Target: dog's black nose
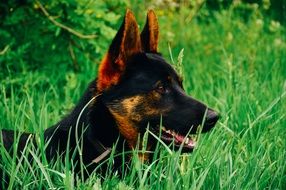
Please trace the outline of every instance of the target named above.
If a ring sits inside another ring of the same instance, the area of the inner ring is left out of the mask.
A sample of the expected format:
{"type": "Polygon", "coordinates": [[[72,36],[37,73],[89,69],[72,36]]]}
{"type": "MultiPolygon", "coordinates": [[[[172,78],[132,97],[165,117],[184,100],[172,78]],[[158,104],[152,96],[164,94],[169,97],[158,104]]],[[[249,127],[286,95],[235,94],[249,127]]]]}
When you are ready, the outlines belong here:
{"type": "Polygon", "coordinates": [[[219,118],[219,114],[212,110],[208,110],[207,113],[206,118],[206,122],[210,124],[214,123],[215,124],[219,118]]]}
{"type": "Polygon", "coordinates": [[[217,113],[213,110],[209,109],[206,114],[205,123],[204,122],[203,132],[205,132],[209,130],[214,127],[219,118],[220,117],[218,113],[217,113]]]}

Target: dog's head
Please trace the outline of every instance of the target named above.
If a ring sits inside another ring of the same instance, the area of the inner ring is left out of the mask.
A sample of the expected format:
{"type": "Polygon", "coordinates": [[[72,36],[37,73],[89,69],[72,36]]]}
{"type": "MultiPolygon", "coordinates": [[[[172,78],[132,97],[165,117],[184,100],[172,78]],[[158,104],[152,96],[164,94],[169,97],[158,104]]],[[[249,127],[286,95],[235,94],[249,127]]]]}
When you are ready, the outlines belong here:
{"type": "Polygon", "coordinates": [[[205,132],[213,128],[219,118],[216,112],[200,102],[187,95],[183,89],[182,80],[171,66],[163,58],[157,51],[159,30],[156,15],[152,10],[148,12],[146,24],[140,36],[135,18],[131,11],[127,10],[123,23],[112,42],[108,52],[100,65],[97,84],[97,90],[102,93],[102,100],[115,120],[121,134],[127,141],[131,148],[135,147],[140,134],[146,131],[147,126],[158,135],[160,131],[160,123],[162,120],[162,126],[161,136],[162,140],[169,144],[173,142],[179,146],[183,144],[184,149],[191,151],[194,147],[195,142],[185,135],[196,133],[198,126],[202,125],[202,131],[205,132]]]}

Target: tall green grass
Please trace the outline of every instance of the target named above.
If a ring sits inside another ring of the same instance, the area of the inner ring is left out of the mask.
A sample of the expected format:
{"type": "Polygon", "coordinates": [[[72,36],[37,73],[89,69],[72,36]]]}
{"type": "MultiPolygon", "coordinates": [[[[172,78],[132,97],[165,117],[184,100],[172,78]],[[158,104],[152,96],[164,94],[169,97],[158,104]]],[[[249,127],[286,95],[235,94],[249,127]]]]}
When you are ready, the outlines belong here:
{"type": "MultiPolygon", "coordinates": [[[[184,86],[188,94],[203,101],[220,112],[221,118],[214,130],[207,134],[200,135],[197,149],[192,154],[182,155],[177,152],[171,152],[162,146],[156,150],[158,155],[153,162],[147,163],[138,162],[135,151],[133,161],[129,169],[125,167],[124,177],[120,178],[111,171],[100,177],[95,171],[87,181],[82,181],[80,175],[76,176],[73,171],[73,166],[68,156],[63,164],[59,159],[48,165],[42,153],[44,145],[39,139],[40,149],[29,145],[25,149],[25,154],[16,158],[15,154],[11,158],[1,146],[0,151],[3,159],[0,167],[5,169],[11,176],[10,189],[47,189],[51,188],[64,189],[211,189],[286,189],[286,129],[285,113],[286,107],[285,101],[286,91],[286,43],[285,28],[275,22],[263,17],[255,11],[244,21],[233,9],[211,15],[192,20],[185,19],[186,15],[183,11],[179,14],[169,15],[159,14],[159,21],[161,30],[160,49],[165,57],[172,63],[169,52],[169,46],[172,53],[173,61],[182,60],[181,71],[184,77],[184,86]],[[28,153],[32,154],[33,162],[29,162],[28,153]],[[178,54],[184,47],[184,57],[178,54]]],[[[75,73],[64,62],[61,66],[47,67],[32,72],[24,71],[16,74],[12,72],[0,80],[0,127],[25,131],[35,132],[39,138],[43,130],[56,123],[74,106],[89,82],[96,77],[97,65],[89,65],[83,62],[79,64],[83,71],[75,73]]],[[[109,161],[112,166],[112,160],[116,153],[114,151],[109,161]]]]}

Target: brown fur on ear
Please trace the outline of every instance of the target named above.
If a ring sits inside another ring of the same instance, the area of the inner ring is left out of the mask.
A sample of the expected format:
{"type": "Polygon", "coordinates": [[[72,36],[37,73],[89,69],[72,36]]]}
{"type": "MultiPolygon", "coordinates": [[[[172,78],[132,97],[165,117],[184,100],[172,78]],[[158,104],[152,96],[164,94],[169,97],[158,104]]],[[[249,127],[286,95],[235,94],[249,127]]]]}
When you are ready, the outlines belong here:
{"type": "Polygon", "coordinates": [[[147,14],[147,18],[146,23],[142,32],[141,33],[141,41],[143,49],[147,52],[157,52],[158,45],[159,31],[158,21],[155,13],[153,10],[149,10],[147,14]]]}
{"type": "Polygon", "coordinates": [[[97,87],[98,91],[100,92],[109,88],[109,87],[118,83],[121,77],[124,72],[126,65],[127,59],[133,55],[142,51],[141,46],[140,35],[137,23],[134,16],[132,12],[128,9],[126,12],[123,23],[122,24],[111,44],[108,52],[105,57],[100,64],[98,76],[97,87]]]}

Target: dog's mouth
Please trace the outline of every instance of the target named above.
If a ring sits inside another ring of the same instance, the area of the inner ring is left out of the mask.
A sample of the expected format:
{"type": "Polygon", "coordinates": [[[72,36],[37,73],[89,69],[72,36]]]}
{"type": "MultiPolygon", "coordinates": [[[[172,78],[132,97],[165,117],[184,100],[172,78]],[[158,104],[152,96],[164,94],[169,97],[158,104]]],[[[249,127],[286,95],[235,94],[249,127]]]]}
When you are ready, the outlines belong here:
{"type": "MultiPolygon", "coordinates": [[[[190,152],[196,147],[197,141],[196,143],[197,136],[193,134],[191,135],[183,135],[176,132],[174,130],[168,129],[162,126],[161,129],[161,134],[159,135],[161,140],[168,145],[173,144],[176,149],[180,149],[181,148],[183,152],[190,152]]],[[[158,131],[157,132],[158,134],[158,131]]]]}

